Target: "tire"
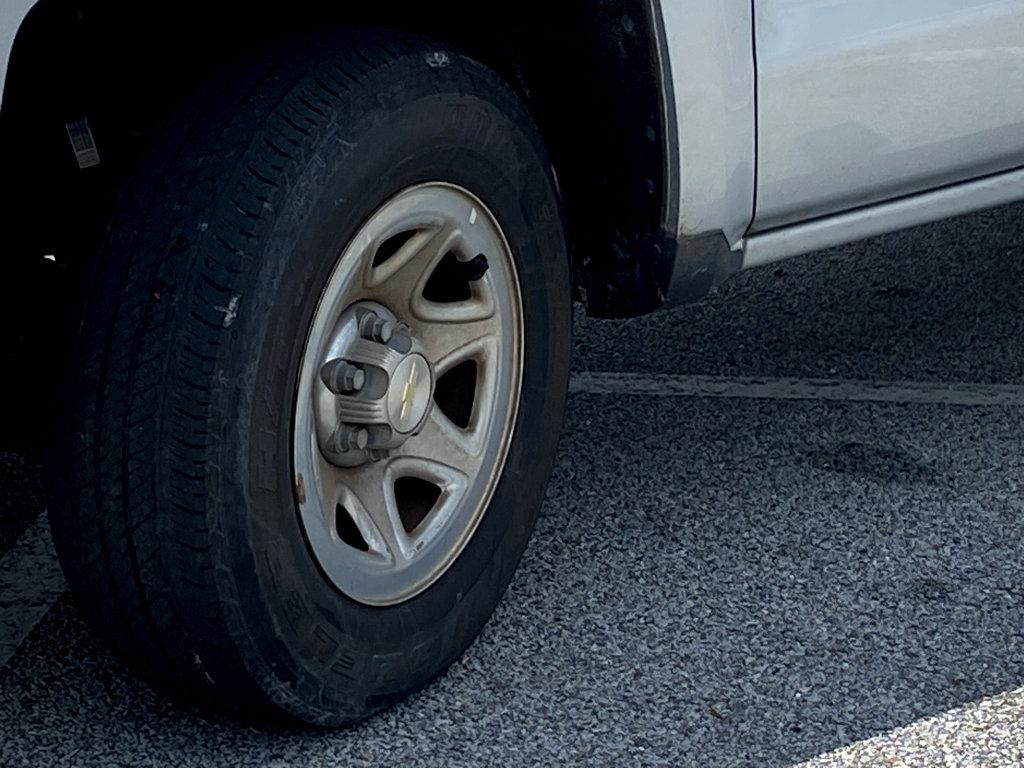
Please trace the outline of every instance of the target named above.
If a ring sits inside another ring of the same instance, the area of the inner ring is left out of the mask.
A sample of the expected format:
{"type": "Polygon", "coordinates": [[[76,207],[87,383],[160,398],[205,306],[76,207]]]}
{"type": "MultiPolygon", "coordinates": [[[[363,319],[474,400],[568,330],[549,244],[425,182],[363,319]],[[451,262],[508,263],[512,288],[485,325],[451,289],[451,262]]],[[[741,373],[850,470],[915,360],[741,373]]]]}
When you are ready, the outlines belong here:
{"type": "Polygon", "coordinates": [[[471,644],[505,592],[528,540],[552,465],[564,408],[570,351],[571,307],[570,269],[555,182],[539,133],[516,95],[494,72],[454,50],[417,38],[377,32],[348,36],[272,57],[219,84],[189,107],[122,196],[96,261],[68,392],[63,440],[52,457],[51,523],[62,566],[82,614],[131,666],[168,694],[239,715],[339,726],[363,719],[432,681],[471,644]],[[312,322],[340,256],[377,210],[401,191],[429,182],[443,182],[471,194],[492,214],[507,240],[521,301],[522,360],[518,404],[485,508],[452,561],[414,594],[380,606],[352,598],[325,572],[300,509],[305,492],[294,471],[299,380],[312,322]]]}

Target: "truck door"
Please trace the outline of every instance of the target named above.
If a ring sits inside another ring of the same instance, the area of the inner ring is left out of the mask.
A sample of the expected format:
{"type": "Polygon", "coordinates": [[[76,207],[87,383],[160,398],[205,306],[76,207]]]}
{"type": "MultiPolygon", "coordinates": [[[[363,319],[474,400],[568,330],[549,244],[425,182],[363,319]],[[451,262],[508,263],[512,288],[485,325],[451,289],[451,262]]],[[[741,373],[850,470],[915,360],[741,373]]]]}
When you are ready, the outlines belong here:
{"type": "Polygon", "coordinates": [[[1024,166],[1024,0],[754,0],[758,109],[758,161],[755,230],[769,229],[1024,166]]]}

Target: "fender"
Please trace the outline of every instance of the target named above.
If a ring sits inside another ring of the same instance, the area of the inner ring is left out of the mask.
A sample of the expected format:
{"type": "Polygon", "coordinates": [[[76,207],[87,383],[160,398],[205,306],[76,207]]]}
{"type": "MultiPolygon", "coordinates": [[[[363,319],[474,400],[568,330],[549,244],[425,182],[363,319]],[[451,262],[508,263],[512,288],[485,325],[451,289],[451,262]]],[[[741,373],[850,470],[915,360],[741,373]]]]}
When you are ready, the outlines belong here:
{"type": "Polygon", "coordinates": [[[742,242],[754,218],[756,191],[757,120],[756,105],[756,57],[751,0],[721,0],[711,3],[678,0],[655,0],[652,15],[658,28],[667,137],[674,138],[676,146],[666,153],[670,164],[667,189],[674,199],[667,207],[666,229],[674,238],[675,262],[665,301],[669,305],[695,301],[743,266],[742,242]]]}
{"type": "Polygon", "coordinates": [[[588,271],[586,262],[579,281],[589,314],[609,318],[638,316],[665,307],[697,301],[743,266],[743,240],[753,220],[756,195],[756,63],[751,0],[721,0],[711,3],[682,0],[647,0],[658,80],[663,144],[662,201],[659,232],[646,231],[637,242],[611,242],[620,255],[588,271]]]}

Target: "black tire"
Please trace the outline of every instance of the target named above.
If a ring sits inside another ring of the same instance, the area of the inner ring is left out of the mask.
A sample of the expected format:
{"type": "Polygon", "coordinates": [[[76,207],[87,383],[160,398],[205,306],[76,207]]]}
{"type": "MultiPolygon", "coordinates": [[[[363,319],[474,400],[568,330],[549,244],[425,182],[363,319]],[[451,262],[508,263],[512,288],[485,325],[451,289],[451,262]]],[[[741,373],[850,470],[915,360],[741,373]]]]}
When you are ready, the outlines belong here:
{"type": "Polygon", "coordinates": [[[545,149],[525,108],[496,73],[453,50],[407,36],[366,33],[276,56],[193,104],[123,197],[98,257],[77,350],[64,435],[53,462],[52,528],[63,568],[81,611],[122,657],[164,691],[234,712],[335,725],[359,720],[428,683],[468,648],[500,600],[527,543],[549,475],[562,419],[568,373],[571,302],[570,273],[559,204],[545,149]],[[291,409],[305,334],[321,289],[344,245],[374,208],[406,186],[434,179],[457,183],[485,201],[506,233],[518,268],[525,320],[524,387],[506,467],[476,534],[450,570],[423,594],[394,608],[370,608],[341,596],[318,570],[303,535],[292,490],[291,409]]]}

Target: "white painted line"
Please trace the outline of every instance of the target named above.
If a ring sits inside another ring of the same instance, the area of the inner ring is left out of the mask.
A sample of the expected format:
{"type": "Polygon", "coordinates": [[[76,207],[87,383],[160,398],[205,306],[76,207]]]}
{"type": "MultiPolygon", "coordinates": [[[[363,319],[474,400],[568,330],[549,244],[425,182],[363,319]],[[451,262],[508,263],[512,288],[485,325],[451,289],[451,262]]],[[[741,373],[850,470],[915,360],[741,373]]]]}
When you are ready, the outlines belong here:
{"type": "Polygon", "coordinates": [[[66,584],[59,567],[51,539],[48,523],[45,514],[37,518],[0,561],[0,669],[4,666],[36,625],[66,589],[66,584]]]}
{"type": "Polygon", "coordinates": [[[1024,689],[1018,689],[892,730],[889,734],[874,737],[842,747],[808,761],[804,766],[822,767],[921,766],[1022,766],[1024,758],[1024,689]]]}
{"type": "Polygon", "coordinates": [[[583,372],[572,375],[569,392],[576,394],[616,394],[673,397],[693,397],[751,399],[848,401],[911,404],[940,404],[966,406],[1024,406],[1024,385],[899,382],[882,382],[851,380],[723,377],[595,372],[583,372]]]}

